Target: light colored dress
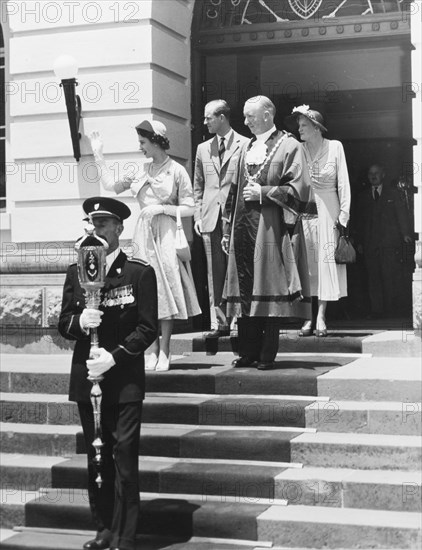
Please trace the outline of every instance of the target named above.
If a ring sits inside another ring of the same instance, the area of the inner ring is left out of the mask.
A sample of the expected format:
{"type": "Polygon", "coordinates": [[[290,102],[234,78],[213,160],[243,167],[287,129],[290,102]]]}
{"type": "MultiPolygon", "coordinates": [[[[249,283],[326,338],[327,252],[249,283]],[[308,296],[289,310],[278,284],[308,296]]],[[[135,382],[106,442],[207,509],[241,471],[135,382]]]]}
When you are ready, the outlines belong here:
{"type": "Polygon", "coordinates": [[[338,141],[324,139],[320,149],[312,160],[306,143],[302,143],[310,175],[318,212],[318,217],[313,219],[302,219],[307,252],[311,291],[311,295],[325,301],[336,301],[342,297],[347,296],[347,278],[346,265],[336,264],[334,254],[338,239],[338,230],[334,227],[338,219],[343,225],[347,225],[349,219],[350,203],[350,187],[346,161],[342,144],[338,141]]]}
{"type": "MultiPolygon", "coordinates": [[[[189,261],[184,263],[177,257],[175,245],[176,222],[175,215],[159,214],[149,219],[141,214],[138,219],[133,236],[134,256],[144,260],[151,264],[155,271],[157,279],[158,295],[158,319],[183,319],[200,314],[201,310],[198,302],[189,261]]],[[[194,207],[194,201],[191,181],[187,172],[183,167],[169,157],[161,166],[152,179],[148,172],[150,163],[145,164],[139,178],[132,182],[130,189],[140,205],[141,210],[150,205],[166,205],[194,207]]],[[[115,192],[121,192],[126,186],[119,181],[114,187],[115,192]]]]}

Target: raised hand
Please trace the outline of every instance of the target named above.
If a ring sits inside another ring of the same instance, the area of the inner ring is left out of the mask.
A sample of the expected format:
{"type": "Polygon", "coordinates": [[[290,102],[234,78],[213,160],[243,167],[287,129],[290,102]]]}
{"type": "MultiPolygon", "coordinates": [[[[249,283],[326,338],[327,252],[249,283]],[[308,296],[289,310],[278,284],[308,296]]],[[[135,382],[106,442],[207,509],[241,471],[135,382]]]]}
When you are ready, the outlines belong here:
{"type": "Polygon", "coordinates": [[[91,146],[94,156],[98,157],[102,157],[103,153],[103,144],[102,140],[98,131],[93,131],[89,136],[91,146]]]}

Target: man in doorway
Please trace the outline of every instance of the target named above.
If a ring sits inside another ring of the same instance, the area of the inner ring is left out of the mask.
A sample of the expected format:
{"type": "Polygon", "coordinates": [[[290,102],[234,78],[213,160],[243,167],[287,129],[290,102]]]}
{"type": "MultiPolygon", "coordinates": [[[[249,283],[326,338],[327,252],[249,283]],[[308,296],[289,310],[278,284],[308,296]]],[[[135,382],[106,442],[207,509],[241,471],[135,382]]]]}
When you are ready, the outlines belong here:
{"type": "Polygon", "coordinates": [[[70,340],[76,340],[72,361],[70,381],[69,400],[77,402],[88,456],[88,493],[91,511],[97,532],[96,537],[83,545],[86,550],[101,550],[107,548],[118,550],[134,550],[139,510],[138,460],[142,403],[145,391],[144,352],[156,338],[158,329],[157,290],[155,273],[152,267],[139,260],[129,260],[120,248],[119,237],[123,230],[123,220],[129,217],[131,210],[123,203],[112,198],[92,197],[83,202],[83,208],[98,235],[108,242],[105,285],[102,291],[102,301],[99,310],[86,308],[85,297],[78,279],[77,264],[69,265],[64,285],[62,305],[59,321],[59,330],[62,336],[70,340]],[[93,410],[90,400],[91,383],[87,376],[104,376],[101,386],[102,391],[101,426],[103,446],[101,450],[102,462],[102,484],[99,488],[96,483],[95,450],[92,444],[94,437],[94,425],[93,410]],[[99,348],[94,358],[89,360],[91,340],[88,329],[98,327],[99,348]]]}
{"type": "Polygon", "coordinates": [[[384,167],[380,164],[372,164],[368,171],[369,188],[360,193],[359,200],[358,250],[363,252],[367,272],[369,297],[372,317],[393,316],[409,313],[410,299],[410,284],[406,275],[409,271],[409,259],[413,265],[413,255],[409,258],[413,243],[410,216],[405,203],[398,189],[386,182],[386,173],[384,167]]]}
{"type": "Polygon", "coordinates": [[[300,144],[292,135],[277,129],[274,124],[275,107],[271,100],[264,96],[258,96],[247,100],[244,106],[245,123],[254,135],[241,157],[236,198],[227,214],[229,221],[223,240],[223,246],[228,254],[228,268],[225,292],[229,314],[238,316],[238,343],[239,359],[234,363],[238,367],[256,366],[260,370],[272,369],[278,349],[281,320],[288,317],[306,318],[310,313],[309,276],[306,261],[303,265],[299,258],[300,241],[296,242],[293,251],[288,230],[296,221],[298,213],[312,212],[316,214],[307,166],[300,144]]]}
{"type": "Polygon", "coordinates": [[[237,172],[240,153],[247,143],[248,139],[234,131],[230,125],[230,108],[226,101],[220,99],[209,102],[205,107],[204,114],[204,123],[207,127],[210,134],[215,134],[214,137],[199,145],[196,153],[194,179],[194,196],[195,200],[194,229],[198,236],[202,237],[206,256],[211,324],[211,332],[206,335],[213,338],[230,334],[230,318],[226,318],[225,313],[221,307],[222,295],[226,273],[227,263],[227,257],[223,252],[221,247],[222,235],[222,215],[231,185],[237,172]]]}

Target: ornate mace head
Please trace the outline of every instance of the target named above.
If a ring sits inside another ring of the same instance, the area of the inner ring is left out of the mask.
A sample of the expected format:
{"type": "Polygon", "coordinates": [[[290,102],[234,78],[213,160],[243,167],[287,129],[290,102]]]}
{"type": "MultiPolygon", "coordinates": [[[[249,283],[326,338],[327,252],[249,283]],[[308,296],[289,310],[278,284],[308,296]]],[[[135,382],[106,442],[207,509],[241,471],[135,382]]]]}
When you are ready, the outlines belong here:
{"type": "Polygon", "coordinates": [[[105,279],[106,257],[107,250],[109,246],[106,239],[95,234],[95,228],[90,217],[85,230],[85,235],[78,239],[75,244],[75,248],[78,256],[77,263],[79,280],[82,288],[86,290],[96,290],[101,289],[104,285],[105,279]]]}

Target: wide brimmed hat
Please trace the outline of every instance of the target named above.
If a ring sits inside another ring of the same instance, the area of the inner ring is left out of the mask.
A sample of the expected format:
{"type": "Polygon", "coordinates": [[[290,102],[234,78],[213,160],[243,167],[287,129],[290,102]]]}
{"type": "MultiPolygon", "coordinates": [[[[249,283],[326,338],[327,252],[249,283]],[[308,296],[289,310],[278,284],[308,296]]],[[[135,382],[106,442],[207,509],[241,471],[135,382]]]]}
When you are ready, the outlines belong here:
{"type": "Polygon", "coordinates": [[[89,218],[84,218],[85,222],[95,217],[112,217],[122,222],[130,216],[131,212],[128,206],[122,202],[112,198],[106,197],[97,197],[99,196],[86,199],[83,204],[83,209],[89,218]]]}
{"type": "Polygon", "coordinates": [[[144,131],[164,137],[166,137],[167,130],[165,125],[159,121],[151,121],[145,120],[138,124],[135,128],[137,132],[144,131]]]}
{"type": "Polygon", "coordinates": [[[285,122],[288,127],[292,128],[297,129],[298,122],[299,116],[305,116],[313,124],[319,128],[322,132],[327,132],[327,128],[325,126],[323,117],[320,112],[310,109],[308,105],[302,105],[294,108],[293,107],[292,114],[285,118],[285,122]]]}

